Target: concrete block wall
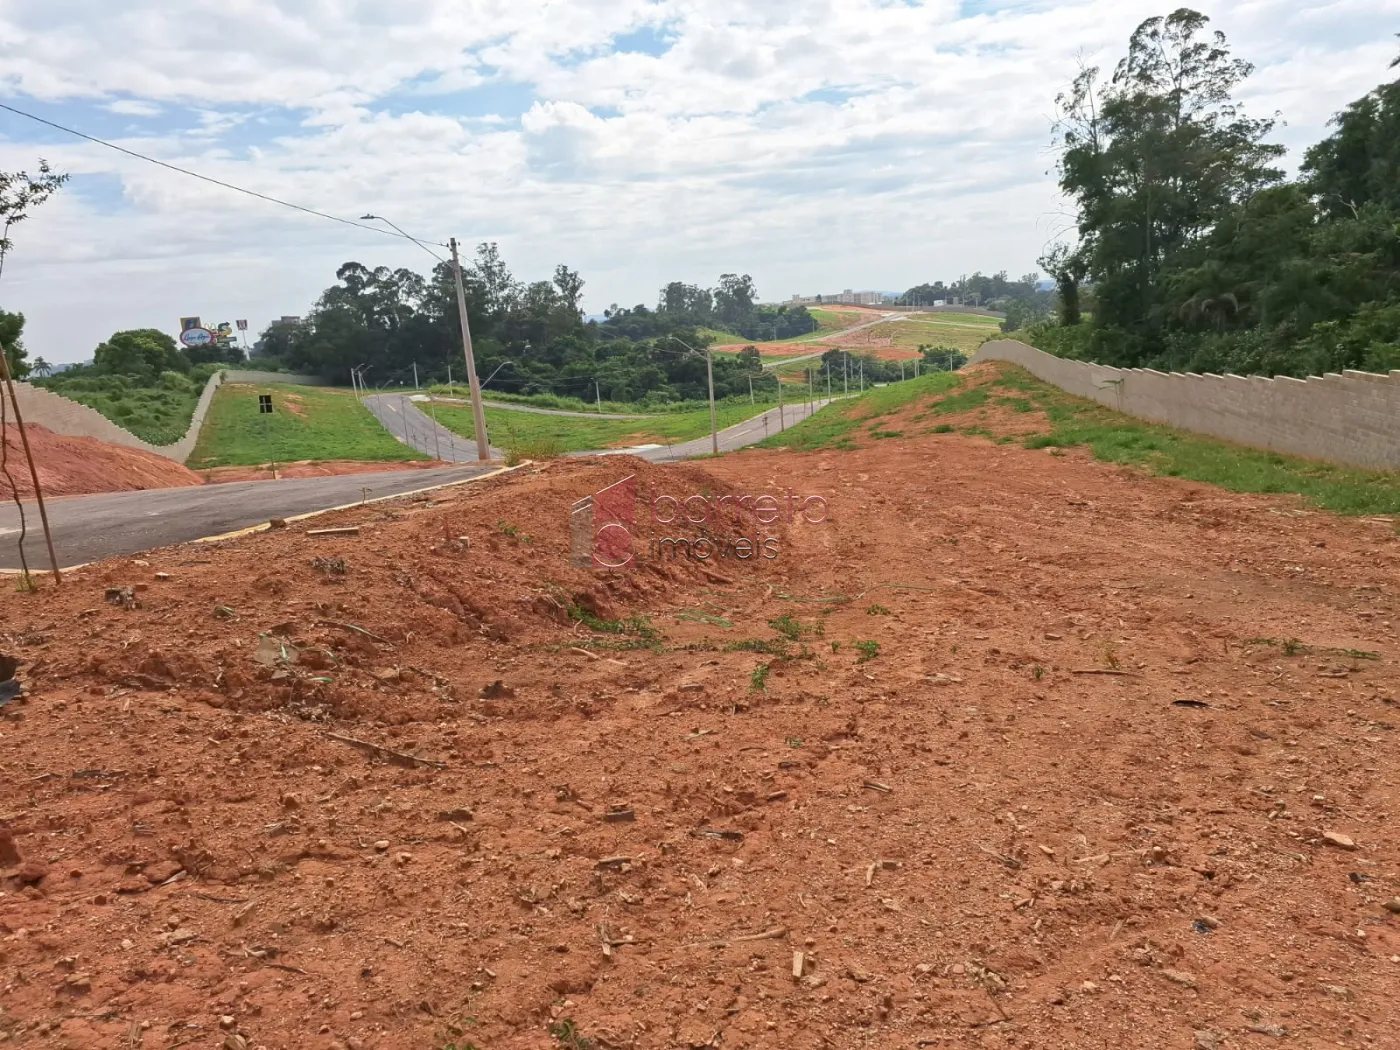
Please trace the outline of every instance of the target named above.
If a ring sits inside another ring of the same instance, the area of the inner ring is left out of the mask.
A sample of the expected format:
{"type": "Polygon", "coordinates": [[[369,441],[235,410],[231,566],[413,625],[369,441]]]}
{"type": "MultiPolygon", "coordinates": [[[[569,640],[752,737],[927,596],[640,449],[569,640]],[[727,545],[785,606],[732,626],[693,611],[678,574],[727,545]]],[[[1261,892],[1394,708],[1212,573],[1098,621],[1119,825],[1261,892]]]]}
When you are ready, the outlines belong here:
{"type": "Polygon", "coordinates": [[[1353,371],[1305,379],[1163,373],[1149,369],[1123,369],[1055,357],[1014,340],[992,340],[975,351],[970,361],[1004,360],[1025,368],[1038,378],[1079,397],[1090,399],[1129,415],[1250,446],[1347,465],[1377,469],[1400,469],[1400,369],[1384,375],[1353,371]]]}
{"type": "Polygon", "coordinates": [[[256,384],[281,383],[301,385],[328,385],[321,377],[246,370],[226,369],[211,376],[201,394],[187,432],[178,442],[164,446],[154,445],[141,439],[93,409],[48,390],[21,382],[15,383],[15,392],[26,424],[39,424],[56,433],[73,436],[91,437],[104,442],[144,450],[184,464],[192,453],[215,392],[224,382],[256,384]]]}

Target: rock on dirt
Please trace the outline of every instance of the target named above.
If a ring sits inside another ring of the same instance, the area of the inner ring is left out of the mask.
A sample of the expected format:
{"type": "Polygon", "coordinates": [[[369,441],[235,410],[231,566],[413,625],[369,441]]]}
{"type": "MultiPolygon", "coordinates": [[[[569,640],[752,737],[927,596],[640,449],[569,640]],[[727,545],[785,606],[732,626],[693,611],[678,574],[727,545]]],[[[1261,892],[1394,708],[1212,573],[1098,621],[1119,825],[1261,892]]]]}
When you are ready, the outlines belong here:
{"type": "Polygon", "coordinates": [[[12,832],[6,827],[0,825],[0,867],[6,868],[15,866],[21,863],[21,855],[15,842],[12,832]]]}
{"type": "Polygon", "coordinates": [[[1353,851],[1359,848],[1352,838],[1340,832],[1324,831],[1321,840],[1327,845],[1344,850],[1353,851]]]}

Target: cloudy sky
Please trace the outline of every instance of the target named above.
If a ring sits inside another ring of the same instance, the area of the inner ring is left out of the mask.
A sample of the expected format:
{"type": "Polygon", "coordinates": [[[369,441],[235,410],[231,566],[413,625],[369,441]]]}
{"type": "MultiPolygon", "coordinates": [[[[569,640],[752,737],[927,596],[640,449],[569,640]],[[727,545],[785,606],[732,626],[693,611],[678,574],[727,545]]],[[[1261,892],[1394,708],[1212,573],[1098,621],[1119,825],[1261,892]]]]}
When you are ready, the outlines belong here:
{"type": "MultiPolygon", "coordinates": [[[[377,212],[424,238],[497,241],[517,277],[544,278],[561,260],[584,274],[586,310],[654,301],[666,279],[712,283],[721,271],[751,272],[764,298],[853,287],[891,290],[976,269],[1022,273],[1069,222],[1055,189],[1049,128],[1055,96],[1073,74],[1078,56],[1111,67],[1136,23],[1173,5],[1132,0],[659,0],[121,0],[0,0],[0,101],[141,152],[338,216],[377,212]]],[[[0,170],[32,169],[41,156],[73,176],[68,188],[20,228],[0,282],[0,306],[26,312],[30,352],[54,362],[84,359],[111,330],[144,325],[176,331],[182,314],[217,321],[304,313],[343,260],[427,269],[433,261],[412,245],[288,211],[113,153],[0,110],[0,170]]],[[[1385,78],[1400,26],[1400,0],[1254,0],[1201,6],[1257,68],[1246,95],[1256,115],[1279,111],[1288,124],[1277,135],[1296,152],[1322,135],[1328,116],[1385,78]]]]}

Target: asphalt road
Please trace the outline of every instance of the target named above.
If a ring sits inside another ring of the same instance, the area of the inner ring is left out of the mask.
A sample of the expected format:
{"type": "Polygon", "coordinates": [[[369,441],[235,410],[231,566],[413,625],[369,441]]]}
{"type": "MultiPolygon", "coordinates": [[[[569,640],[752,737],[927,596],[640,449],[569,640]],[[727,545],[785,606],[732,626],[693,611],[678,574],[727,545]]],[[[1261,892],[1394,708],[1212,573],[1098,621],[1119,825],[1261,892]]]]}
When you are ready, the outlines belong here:
{"type": "MultiPolygon", "coordinates": [[[[108,557],[129,554],[260,524],[274,517],[287,517],[368,499],[380,498],[476,476],[494,467],[471,465],[433,469],[234,483],[78,496],[49,500],[46,505],[61,568],[108,557]]],[[[19,569],[19,512],[12,502],[0,506],[0,569],[19,569]]],[[[28,528],[24,549],[31,570],[47,569],[48,559],[36,504],[24,501],[28,528]]]]}
{"type": "MultiPolygon", "coordinates": [[[[750,419],[722,430],[718,434],[720,452],[734,451],[764,439],[805,419],[811,414],[806,403],[785,404],[780,412],[776,407],[750,419]]],[[[713,454],[712,436],[708,434],[702,437],[675,445],[608,450],[606,454],[630,454],[654,462],[666,462],[709,455],[713,454]]],[[[824,398],[816,401],[813,411],[818,410],[830,402],[824,398]]],[[[596,455],[598,452],[583,452],[575,455],[596,455]]]]}
{"type": "MultiPolygon", "coordinates": [[[[364,397],[364,404],[392,436],[401,442],[436,459],[451,463],[478,463],[475,441],[457,434],[437,424],[414,403],[408,394],[379,394],[364,397]]],[[[492,448],[492,458],[500,459],[504,453],[500,450],[492,448]]]]}
{"type": "MultiPolygon", "coordinates": [[[[287,517],[474,477],[493,467],[476,463],[475,443],[438,426],[405,395],[373,395],[364,401],[391,433],[414,448],[458,465],[433,469],[235,483],[77,496],[51,500],[46,504],[61,568],[113,556],[130,554],[261,524],[273,517],[287,517]]],[[[799,402],[770,410],[718,433],[721,452],[733,451],[777,433],[808,417],[807,404],[799,402]]],[[[674,445],[608,450],[608,454],[632,454],[657,463],[712,454],[711,437],[706,436],[674,445]]],[[[20,569],[18,536],[20,529],[19,512],[11,502],[0,506],[0,569],[20,569]]],[[[49,565],[36,505],[25,501],[28,530],[23,547],[32,571],[49,565]]],[[[829,402],[824,398],[815,403],[817,410],[829,402]]]]}

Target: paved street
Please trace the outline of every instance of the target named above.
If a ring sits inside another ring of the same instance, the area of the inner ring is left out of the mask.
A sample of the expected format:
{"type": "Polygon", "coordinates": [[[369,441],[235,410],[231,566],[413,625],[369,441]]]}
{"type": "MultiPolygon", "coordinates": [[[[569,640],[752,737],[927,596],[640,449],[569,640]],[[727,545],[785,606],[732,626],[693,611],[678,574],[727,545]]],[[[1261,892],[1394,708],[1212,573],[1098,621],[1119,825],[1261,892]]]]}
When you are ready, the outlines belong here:
{"type": "MultiPolygon", "coordinates": [[[[413,402],[410,394],[377,394],[364,397],[363,403],[393,437],[412,448],[438,459],[451,463],[478,463],[475,439],[461,436],[436,423],[413,402]]],[[[492,457],[498,460],[505,454],[501,451],[493,448],[492,457]]]]}
{"type": "MultiPolygon", "coordinates": [[[[78,496],[50,500],[46,503],[60,566],[70,566],[117,555],[128,554],[257,525],[274,517],[287,517],[358,501],[399,494],[443,483],[468,479],[493,468],[473,465],[433,469],[234,483],[78,496]]],[[[19,569],[19,512],[12,502],[0,505],[0,569],[19,569]]],[[[25,501],[28,532],[24,546],[31,570],[48,568],[48,559],[36,504],[25,501]]]]}
{"type": "MultiPolygon", "coordinates": [[[[807,418],[810,413],[806,403],[785,404],[781,411],[776,407],[750,419],[720,431],[718,435],[720,452],[733,451],[762,440],[807,418]]],[[[700,438],[674,445],[648,448],[609,450],[610,454],[632,454],[653,462],[663,462],[712,455],[712,436],[707,434],[700,438]]],[[[823,398],[815,403],[814,412],[830,402],[823,398]]],[[[585,456],[598,453],[578,453],[585,456]]]]}
{"type": "MultiPolygon", "coordinates": [[[[47,505],[60,565],[69,566],[118,555],[129,554],[260,524],[274,517],[286,517],[473,477],[493,467],[476,464],[475,443],[434,424],[407,395],[373,395],[364,401],[390,432],[416,449],[458,465],[434,469],[235,483],[78,496],[50,500],[47,505]]],[[[777,408],[718,432],[721,452],[734,451],[802,421],[809,414],[805,402],[777,408]]],[[[658,463],[712,454],[709,434],[677,445],[608,450],[608,454],[631,454],[658,463]]],[[[19,569],[19,512],[11,502],[0,506],[0,569],[19,569]]],[[[36,505],[26,500],[28,527],[24,548],[32,570],[47,567],[48,561],[36,505]]],[[[498,465],[503,454],[492,450],[498,465]]],[[[830,402],[817,400],[816,410],[830,402]]]]}

